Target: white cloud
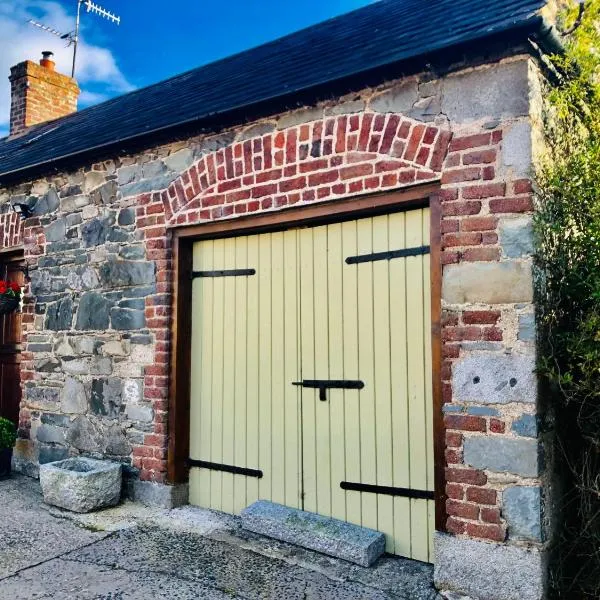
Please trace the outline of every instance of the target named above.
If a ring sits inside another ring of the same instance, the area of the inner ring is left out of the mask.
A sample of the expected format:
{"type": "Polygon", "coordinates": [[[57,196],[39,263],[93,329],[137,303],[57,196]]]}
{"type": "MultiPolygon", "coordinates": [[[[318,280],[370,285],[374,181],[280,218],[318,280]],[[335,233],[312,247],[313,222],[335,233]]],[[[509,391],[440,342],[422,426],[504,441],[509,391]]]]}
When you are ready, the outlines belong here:
{"type": "MultiPolygon", "coordinates": [[[[10,72],[10,67],[27,59],[37,61],[41,56],[42,51],[49,50],[54,52],[58,71],[71,75],[72,48],[66,48],[66,43],[62,40],[38,29],[27,23],[28,19],[35,19],[66,34],[74,28],[74,15],[69,13],[58,2],[51,0],[0,0],[0,135],[6,131],[9,120],[10,104],[10,85],[7,78],[10,72]]],[[[108,49],[88,44],[83,29],[78,50],[76,78],[82,90],[80,107],[96,103],[113,95],[129,91],[133,88],[119,68],[114,56],[108,49]]]]}

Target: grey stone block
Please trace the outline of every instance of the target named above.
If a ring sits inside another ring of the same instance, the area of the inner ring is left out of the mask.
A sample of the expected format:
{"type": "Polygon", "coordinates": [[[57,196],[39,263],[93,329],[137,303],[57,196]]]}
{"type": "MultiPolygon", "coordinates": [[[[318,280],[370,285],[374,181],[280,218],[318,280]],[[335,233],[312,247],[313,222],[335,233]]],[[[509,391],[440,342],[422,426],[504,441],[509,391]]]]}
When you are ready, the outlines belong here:
{"type": "Polygon", "coordinates": [[[34,208],[34,216],[41,216],[50,213],[54,211],[59,207],[60,203],[59,197],[54,188],[50,188],[46,194],[37,202],[34,208]]]}
{"type": "Polygon", "coordinates": [[[518,178],[522,178],[529,177],[532,173],[532,131],[531,124],[527,121],[523,121],[515,124],[504,131],[502,147],[502,165],[505,173],[510,172],[513,177],[518,178]]]}
{"type": "Polygon", "coordinates": [[[126,208],[119,211],[118,221],[119,226],[125,226],[134,224],[136,219],[135,208],[126,208]]]}
{"type": "Polygon", "coordinates": [[[37,428],[36,436],[37,440],[41,442],[48,443],[53,443],[64,444],[65,440],[65,428],[49,425],[44,425],[44,424],[37,428]]]}
{"type": "Polygon", "coordinates": [[[525,314],[519,315],[519,329],[518,338],[520,341],[531,342],[535,341],[536,337],[536,327],[535,318],[534,314],[530,313],[531,314],[525,314]]]}
{"type": "Polygon", "coordinates": [[[499,239],[502,250],[504,256],[510,258],[517,258],[531,256],[534,250],[533,243],[533,226],[531,217],[514,219],[505,219],[500,221],[499,232],[499,239]]]}
{"type": "Polygon", "coordinates": [[[498,118],[503,119],[529,115],[529,86],[528,61],[524,59],[517,62],[495,64],[449,76],[444,81],[444,86],[442,98],[442,111],[452,121],[463,123],[486,118],[491,119],[498,118]]]}
{"type": "Polygon", "coordinates": [[[469,437],[464,440],[464,463],[478,469],[509,473],[529,477],[537,477],[539,473],[539,448],[536,440],[495,437],[469,437]]]}
{"type": "Polygon", "coordinates": [[[387,113],[389,112],[406,114],[411,110],[418,99],[418,84],[416,79],[406,81],[395,87],[385,91],[372,99],[370,102],[370,109],[377,112],[387,113]]]}
{"type": "Polygon", "coordinates": [[[45,237],[47,242],[57,242],[65,239],[66,233],[66,221],[63,217],[54,221],[46,227],[44,229],[45,237]]]}
{"type": "Polygon", "coordinates": [[[188,484],[181,484],[173,486],[165,485],[144,481],[135,480],[129,484],[128,495],[134,501],[139,502],[147,506],[152,506],[169,509],[174,508],[188,504],[189,498],[189,488],[188,484]]]}
{"type": "Polygon", "coordinates": [[[442,533],[436,533],[435,542],[435,558],[434,579],[436,587],[441,590],[465,594],[481,600],[542,600],[546,598],[547,576],[547,555],[535,548],[530,549],[461,538],[442,533]]]}
{"type": "Polygon", "coordinates": [[[73,314],[73,302],[71,296],[69,296],[56,303],[50,305],[47,310],[46,319],[46,329],[56,331],[71,329],[73,314]]]}
{"type": "Polygon", "coordinates": [[[183,148],[163,159],[165,164],[168,169],[177,173],[180,173],[189,167],[193,163],[194,157],[192,150],[188,148],[183,148]]]}
{"type": "Polygon", "coordinates": [[[80,382],[72,378],[67,378],[61,394],[61,410],[67,414],[84,414],[87,410],[87,396],[84,385],[80,382]]]}
{"type": "MultiPolygon", "coordinates": [[[[39,465],[43,465],[49,463],[66,459],[68,455],[68,449],[63,446],[59,446],[39,444],[38,449],[38,459],[39,465]]],[[[36,478],[38,475],[36,472],[36,478]]]]}
{"type": "Polygon", "coordinates": [[[176,173],[172,173],[174,174],[158,176],[153,178],[131,183],[123,186],[120,190],[122,197],[125,198],[136,195],[153,191],[166,189],[173,180],[177,178],[178,174],[176,173]]]}
{"type": "Polygon", "coordinates": [[[112,328],[116,330],[135,330],[144,328],[146,324],[145,312],[142,310],[134,310],[115,307],[110,312],[112,328]]]}
{"type": "Polygon", "coordinates": [[[467,407],[467,414],[475,416],[499,416],[498,410],[490,407],[475,406],[467,407]]]}
{"type": "Polygon", "coordinates": [[[325,517],[261,500],[244,509],[241,514],[242,526],[247,530],[336,557],[367,567],[374,563],[385,551],[385,537],[382,533],[335,519],[325,517]]]}
{"type": "Polygon", "coordinates": [[[82,237],[86,247],[94,247],[102,244],[106,242],[112,224],[110,220],[106,219],[92,219],[92,220],[84,224],[81,228],[82,237]]]}
{"type": "Polygon", "coordinates": [[[134,421],[144,423],[148,423],[152,422],[154,414],[153,410],[151,405],[127,404],[126,409],[126,414],[128,419],[134,421]]]}
{"type": "Polygon", "coordinates": [[[531,302],[533,298],[533,285],[531,263],[509,261],[496,263],[466,263],[455,265],[449,265],[444,269],[442,298],[446,303],[455,304],[475,303],[496,304],[531,302]]]}
{"type": "Polygon", "coordinates": [[[120,379],[97,379],[92,381],[92,386],[90,408],[93,413],[102,416],[106,416],[110,418],[117,418],[121,411],[122,398],[121,395],[122,383],[120,379]]]}
{"type": "Polygon", "coordinates": [[[143,246],[133,246],[129,245],[124,247],[119,250],[119,256],[127,260],[141,260],[145,258],[145,250],[143,246]]]}
{"type": "Polygon", "coordinates": [[[542,541],[541,518],[541,491],[539,487],[514,486],[506,489],[503,494],[502,499],[502,513],[508,525],[508,529],[509,539],[529,540],[538,542],[542,541]]]}
{"type": "Polygon", "coordinates": [[[521,436],[526,437],[537,438],[538,432],[537,417],[534,415],[523,415],[523,416],[515,420],[512,425],[511,430],[515,433],[521,436]]]}
{"type": "Polygon", "coordinates": [[[155,279],[155,267],[153,263],[147,262],[118,261],[104,263],[100,270],[101,281],[107,286],[112,287],[132,286],[143,285],[154,283],[155,279]]]}
{"type": "Polygon", "coordinates": [[[79,303],[79,307],[77,312],[76,329],[81,330],[103,330],[108,329],[109,319],[110,302],[102,295],[94,292],[89,292],[83,294],[79,303]]]}
{"type": "Polygon", "coordinates": [[[120,501],[122,473],[120,464],[79,457],[46,464],[40,466],[40,480],[45,502],[74,512],[85,513],[103,507],[116,505],[120,501]]]}
{"type": "Polygon", "coordinates": [[[467,356],[454,364],[452,380],[454,397],[457,402],[471,402],[479,404],[505,404],[515,402],[532,403],[536,402],[537,388],[537,379],[534,372],[535,366],[535,360],[533,355],[503,355],[484,354],[467,356]]]}
{"type": "Polygon", "coordinates": [[[66,435],[66,439],[69,444],[80,451],[89,452],[99,452],[102,448],[102,434],[92,422],[86,416],[79,416],[71,423],[66,435]]]}

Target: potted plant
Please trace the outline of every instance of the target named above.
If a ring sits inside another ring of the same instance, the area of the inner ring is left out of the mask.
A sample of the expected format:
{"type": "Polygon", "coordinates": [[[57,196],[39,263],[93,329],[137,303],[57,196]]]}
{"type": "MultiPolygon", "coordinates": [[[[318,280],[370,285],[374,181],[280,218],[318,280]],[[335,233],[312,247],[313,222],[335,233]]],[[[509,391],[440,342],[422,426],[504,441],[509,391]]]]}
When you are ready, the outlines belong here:
{"type": "Polygon", "coordinates": [[[0,279],[0,316],[14,312],[19,307],[22,293],[21,286],[15,282],[8,282],[0,279]]]}
{"type": "Polygon", "coordinates": [[[10,476],[11,470],[11,464],[13,449],[17,436],[16,428],[12,421],[2,417],[0,417],[0,479],[10,476]]]}

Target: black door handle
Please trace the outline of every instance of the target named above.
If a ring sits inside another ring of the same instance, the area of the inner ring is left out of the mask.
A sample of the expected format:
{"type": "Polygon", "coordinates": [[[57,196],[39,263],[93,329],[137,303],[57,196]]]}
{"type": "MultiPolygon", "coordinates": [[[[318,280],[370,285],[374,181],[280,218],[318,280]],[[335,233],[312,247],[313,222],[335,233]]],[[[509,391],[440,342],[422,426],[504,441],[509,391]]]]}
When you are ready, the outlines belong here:
{"type": "Polygon", "coordinates": [[[300,382],[292,382],[292,385],[308,388],[319,389],[319,398],[322,402],[327,400],[326,389],[357,389],[359,390],[364,388],[364,382],[355,380],[304,380],[300,382]]]}

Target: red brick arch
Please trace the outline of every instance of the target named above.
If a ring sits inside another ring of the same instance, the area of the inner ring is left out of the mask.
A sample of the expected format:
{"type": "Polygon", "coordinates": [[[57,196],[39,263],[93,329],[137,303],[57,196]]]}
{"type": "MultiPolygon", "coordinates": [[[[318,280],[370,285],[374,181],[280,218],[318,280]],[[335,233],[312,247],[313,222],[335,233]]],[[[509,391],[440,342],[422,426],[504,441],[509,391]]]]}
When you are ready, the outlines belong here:
{"type": "Polygon", "coordinates": [[[394,189],[439,178],[451,135],[449,131],[413,120],[398,114],[363,113],[328,118],[238,142],[203,157],[178,177],[161,195],[167,224],[171,226],[278,208],[296,204],[333,199],[355,194],[394,189]]]}

